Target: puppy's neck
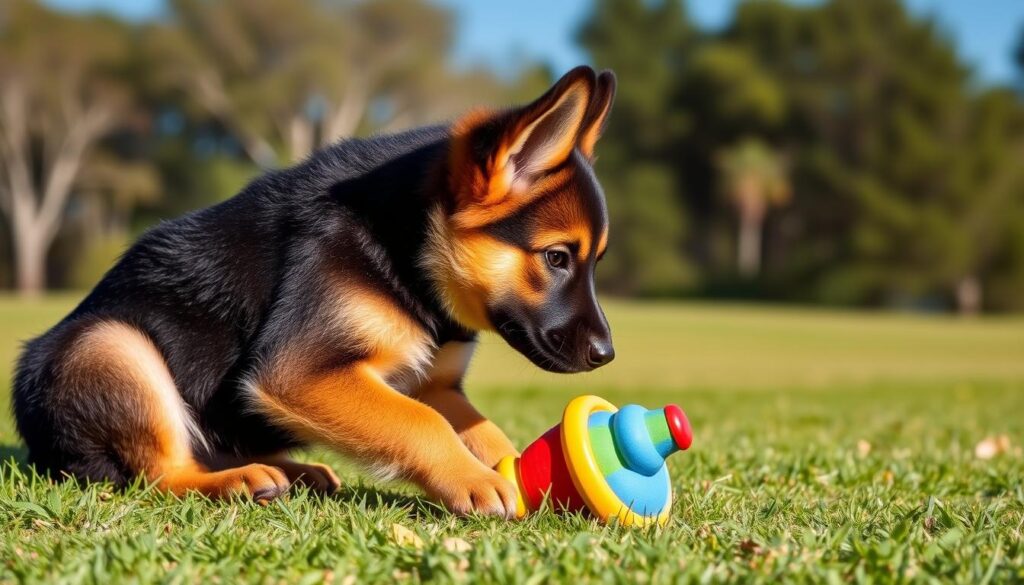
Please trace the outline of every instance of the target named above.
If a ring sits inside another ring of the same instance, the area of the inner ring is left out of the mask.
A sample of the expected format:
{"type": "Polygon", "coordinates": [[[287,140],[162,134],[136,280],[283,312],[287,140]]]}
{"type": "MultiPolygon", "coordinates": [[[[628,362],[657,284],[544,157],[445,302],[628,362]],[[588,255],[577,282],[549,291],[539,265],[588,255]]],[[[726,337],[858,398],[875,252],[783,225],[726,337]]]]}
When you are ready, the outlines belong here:
{"type": "Polygon", "coordinates": [[[359,222],[371,237],[393,277],[392,292],[398,301],[438,335],[471,336],[477,328],[455,318],[451,309],[452,302],[432,271],[426,268],[432,264],[425,261],[437,247],[434,242],[438,217],[444,217],[451,198],[447,180],[448,142],[446,137],[397,156],[358,176],[337,183],[330,190],[331,198],[351,213],[351,217],[359,222]]]}

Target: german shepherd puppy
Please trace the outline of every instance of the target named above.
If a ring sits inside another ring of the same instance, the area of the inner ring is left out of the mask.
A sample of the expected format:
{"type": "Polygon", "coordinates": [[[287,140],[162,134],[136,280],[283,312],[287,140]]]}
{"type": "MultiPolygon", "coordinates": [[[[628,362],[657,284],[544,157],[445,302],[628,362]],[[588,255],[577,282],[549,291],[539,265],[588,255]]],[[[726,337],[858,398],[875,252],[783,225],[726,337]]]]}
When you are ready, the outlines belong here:
{"type": "Polygon", "coordinates": [[[26,345],[17,367],[12,405],[32,463],[45,472],[124,484],[139,475],[174,495],[194,491],[216,498],[240,493],[262,501],[281,495],[295,481],[329,492],[340,485],[330,468],[288,460],[287,450],[309,443],[325,444],[389,476],[411,480],[454,512],[510,515],[515,511],[514,490],[491,466],[516,450],[503,433],[471,406],[460,385],[480,330],[494,330],[536,365],[553,372],[580,372],[606,364],[614,357],[609,327],[594,294],[594,270],[607,245],[608,221],[604,197],[591,168],[594,147],[612,106],[615,76],[580,66],[567,74],[533,104],[504,111],[471,113],[453,124],[335,144],[293,168],[263,175],[230,200],[153,228],[136,242],[76,309],[52,329],[26,345]]]}

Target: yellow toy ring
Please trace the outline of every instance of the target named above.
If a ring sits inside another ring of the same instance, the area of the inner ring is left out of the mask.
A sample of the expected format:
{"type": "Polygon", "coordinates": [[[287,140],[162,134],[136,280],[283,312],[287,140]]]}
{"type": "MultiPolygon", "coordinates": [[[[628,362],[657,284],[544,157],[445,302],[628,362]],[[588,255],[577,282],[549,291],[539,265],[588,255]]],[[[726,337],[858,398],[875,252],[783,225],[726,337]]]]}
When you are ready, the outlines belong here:
{"type": "Polygon", "coordinates": [[[520,480],[518,473],[518,458],[510,455],[500,460],[495,469],[501,475],[511,483],[515,487],[516,495],[516,508],[515,515],[517,519],[522,519],[527,514],[527,509],[522,492],[520,480]]]}

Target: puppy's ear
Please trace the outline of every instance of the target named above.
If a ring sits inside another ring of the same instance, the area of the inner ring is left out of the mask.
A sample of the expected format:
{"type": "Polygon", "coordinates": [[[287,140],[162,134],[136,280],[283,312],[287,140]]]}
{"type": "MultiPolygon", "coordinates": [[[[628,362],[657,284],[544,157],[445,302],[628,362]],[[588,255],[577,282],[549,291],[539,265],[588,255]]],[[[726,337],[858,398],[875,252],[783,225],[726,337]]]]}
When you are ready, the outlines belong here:
{"type": "Polygon", "coordinates": [[[579,67],[569,72],[543,96],[523,109],[505,134],[495,159],[497,169],[512,173],[517,178],[529,178],[559,165],[566,160],[577,143],[595,86],[594,72],[588,67],[579,67]]]}
{"type": "Polygon", "coordinates": [[[484,113],[472,113],[455,125],[452,147],[452,186],[457,195],[459,207],[497,205],[525,190],[538,175],[555,168],[566,161],[578,143],[596,86],[596,77],[593,69],[583,66],[571,70],[543,95],[531,104],[494,116],[484,113]]]}
{"type": "Polygon", "coordinates": [[[596,90],[585,119],[578,146],[583,155],[592,160],[594,156],[594,148],[598,140],[603,133],[613,104],[616,88],[616,79],[614,73],[609,70],[604,70],[597,76],[596,90]]]}

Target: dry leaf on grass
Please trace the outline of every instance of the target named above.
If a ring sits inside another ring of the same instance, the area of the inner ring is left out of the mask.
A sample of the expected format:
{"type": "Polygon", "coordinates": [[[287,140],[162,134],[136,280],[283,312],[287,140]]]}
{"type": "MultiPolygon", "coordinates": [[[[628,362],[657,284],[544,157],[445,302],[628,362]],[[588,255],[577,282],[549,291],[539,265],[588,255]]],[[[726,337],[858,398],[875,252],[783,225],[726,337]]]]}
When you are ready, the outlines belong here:
{"type": "Polygon", "coordinates": [[[392,538],[398,545],[412,547],[418,549],[422,548],[424,544],[423,540],[413,531],[399,524],[395,523],[391,527],[392,538]]]}
{"type": "Polygon", "coordinates": [[[862,440],[858,440],[856,447],[857,451],[859,457],[863,458],[868,456],[872,449],[872,444],[864,439],[860,439],[862,440]]]}
{"type": "Polygon", "coordinates": [[[1002,435],[986,437],[975,446],[975,457],[979,459],[986,460],[1005,453],[1010,450],[1011,443],[1008,435],[1002,434],[1002,435]]]}
{"type": "Polygon", "coordinates": [[[765,553],[765,549],[757,542],[751,539],[746,539],[740,542],[739,547],[740,551],[745,555],[761,555],[765,553]]]}
{"type": "Polygon", "coordinates": [[[472,547],[466,540],[456,537],[449,537],[444,539],[442,543],[445,549],[451,552],[464,552],[469,551],[472,547]]]}
{"type": "MultiPolygon", "coordinates": [[[[472,545],[464,539],[456,537],[447,537],[442,542],[445,549],[454,553],[464,553],[472,549],[472,545]]],[[[468,571],[470,567],[470,563],[468,559],[463,556],[459,557],[455,566],[455,570],[460,573],[464,573],[468,571]]]]}

